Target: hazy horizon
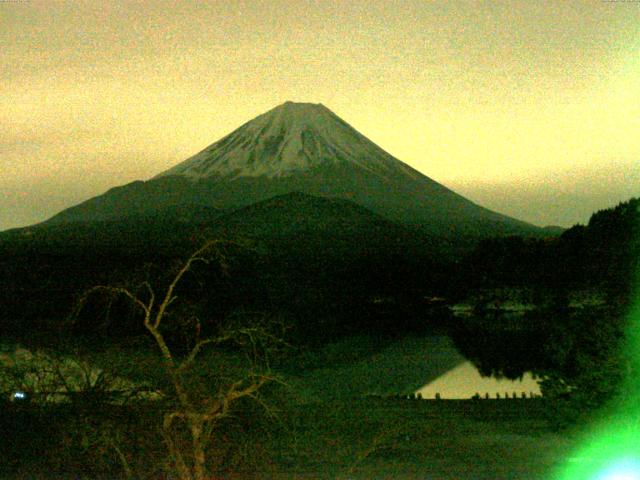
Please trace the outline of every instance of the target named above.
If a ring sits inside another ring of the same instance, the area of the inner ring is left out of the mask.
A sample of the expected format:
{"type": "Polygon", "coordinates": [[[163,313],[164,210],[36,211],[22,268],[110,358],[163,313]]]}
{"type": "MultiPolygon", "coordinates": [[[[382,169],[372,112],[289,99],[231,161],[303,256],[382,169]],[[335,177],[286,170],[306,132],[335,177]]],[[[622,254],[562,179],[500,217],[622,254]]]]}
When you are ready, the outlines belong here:
{"type": "Polygon", "coordinates": [[[0,186],[5,194],[0,202],[0,230],[37,223],[70,206],[134,180],[146,180],[189,157],[247,121],[285,101],[321,102],[367,137],[400,160],[482,206],[541,226],[585,223],[591,213],[640,195],[640,103],[640,3],[627,2],[513,2],[508,4],[459,2],[404,2],[401,9],[382,1],[314,4],[299,1],[175,3],[161,1],[105,3],[82,1],[65,4],[34,0],[0,3],[0,38],[3,44],[0,155],[0,186]]]}

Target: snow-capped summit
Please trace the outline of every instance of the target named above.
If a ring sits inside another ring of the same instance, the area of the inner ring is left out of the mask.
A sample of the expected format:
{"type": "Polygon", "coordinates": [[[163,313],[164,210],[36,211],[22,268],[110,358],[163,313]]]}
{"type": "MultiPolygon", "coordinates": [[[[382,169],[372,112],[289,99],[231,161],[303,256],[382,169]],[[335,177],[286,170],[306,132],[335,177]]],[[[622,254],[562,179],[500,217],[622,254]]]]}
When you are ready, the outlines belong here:
{"type": "Polygon", "coordinates": [[[179,175],[194,179],[221,176],[229,178],[244,177],[282,177],[318,167],[334,165],[351,165],[382,177],[401,175],[406,178],[414,179],[419,175],[416,171],[399,161],[359,133],[322,104],[286,102],[246,123],[234,131],[183,162],[157,176],[179,175]]]}

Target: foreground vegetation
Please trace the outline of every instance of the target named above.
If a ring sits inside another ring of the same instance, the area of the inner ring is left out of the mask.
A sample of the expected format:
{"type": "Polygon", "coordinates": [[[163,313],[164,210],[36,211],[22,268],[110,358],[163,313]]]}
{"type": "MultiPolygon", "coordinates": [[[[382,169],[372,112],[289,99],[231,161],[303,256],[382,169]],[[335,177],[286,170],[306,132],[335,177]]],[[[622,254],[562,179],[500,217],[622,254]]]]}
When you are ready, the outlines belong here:
{"type": "MultiPolygon", "coordinates": [[[[571,436],[555,429],[548,404],[542,399],[518,399],[451,401],[407,399],[405,394],[422,385],[432,375],[428,352],[441,344],[438,336],[408,337],[389,341],[375,336],[357,335],[317,348],[286,352],[273,363],[273,372],[281,381],[264,386],[258,398],[243,398],[234,404],[233,413],[219,421],[207,445],[207,466],[209,478],[340,479],[410,478],[459,479],[532,478],[546,479],[555,466],[564,461],[572,447],[571,436]]],[[[90,344],[67,349],[65,354],[73,354],[100,370],[106,380],[67,398],[67,402],[42,405],[34,394],[31,402],[7,401],[3,404],[0,428],[6,433],[0,447],[3,478],[166,479],[178,478],[162,437],[164,412],[174,407],[170,398],[156,397],[151,400],[108,390],[109,382],[117,375],[169,392],[171,387],[163,372],[162,359],[147,337],[128,344],[114,344],[92,351],[90,344]]],[[[201,389],[214,388],[222,375],[240,377],[246,368],[242,354],[232,349],[204,350],[198,368],[201,389]]],[[[175,430],[173,444],[190,450],[188,430],[175,430]]]]}
{"type": "MultiPolygon", "coordinates": [[[[390,341],[374,336],[356,335],[317,348],[290,351],[273,362],[273,371],[281,381],[264,387],[257,399],[245,398],[236,403],[232,415],[221,420],[207,446],[209,478],[244,479],[258,478],[289,479],[305,478],[324,479],[548,479],[556,467],[570,458],[574,445],[572,430],[558,431],[551,404],[543,399],[444,400],[440,401],[410,399],[393,393],[409,393],[429,379],[429,355],[425,355],[442,337],[412,336],[390,341]]],[[[119,396],[106,390],[107,382],[81,395],[71,396],[68,403],[41,405],[35,395],[31,403],[4,402],[0,428],[10,434],[3,437],[0,447],[4,478],[81,479],[174,479],[172,464],[161,438],[163,412],[172,407],[163,397],[152,400],[119,396]]],[[[117,343],[92,352],[89,345],[69,350],[102,370],[140,382],[146,381],[160,388],[169,388],[153,343],[144,337],[127,345],[117,343]]],[[[230,349],[205,351],[200,360],[201,386],[215,386],[218,371],[238,377],[243,373],[243,356],[230,349]]],[[[189,431],[175,432],[174,440],[189,447],[189,431]]]]}
{"type": "MultiPolygon", "coordinates": [[[[280,405],[279,421],[268,421],[246,403],[234,421],[227,424],[219,439],[215,462],[211,464],[211,478],[313,478],[324,479],[351,478],[480,479],[511,478],[546,479],[555,467],[568,457],[572,444],[567,434],[560,435],[548,429],[543,400],[428,401],[424,400],[356,398],[337,401],[280,405]]],[[[3,478],[112,478],[175,478],[166,474],[166,457],[155,441],[157,423],[153,405],[145,404],[85,410],[75,405],[57,405],[46,408],[15,404],[3,405],[2,430],[11,434],[3,436],[3,478]],[[129,470],[123,468],[123,457],[127,462],[129,470]]]]}

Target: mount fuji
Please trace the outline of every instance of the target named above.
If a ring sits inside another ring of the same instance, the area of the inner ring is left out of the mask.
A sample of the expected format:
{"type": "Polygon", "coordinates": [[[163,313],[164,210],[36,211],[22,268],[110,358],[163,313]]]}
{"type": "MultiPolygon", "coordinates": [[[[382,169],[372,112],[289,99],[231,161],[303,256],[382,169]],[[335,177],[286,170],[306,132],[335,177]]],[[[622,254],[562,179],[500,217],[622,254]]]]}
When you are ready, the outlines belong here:
{"type": "Polygon", "coordinates": [[[137,181],[114,189],[61,212],[46,221],[46,225],[136,218],[178,208],[182,210],[212,208],[228,212],[277,196],[297,192],[309,195],[351,201],[393,222],[416,225],[432,233],[447,236],[479,236],[540,233],[540,228],[489,210],[470,201],[400,161],[369,140],[323,105],[319,104],[286,102],[248,122],[195,155],[146,181],[137,181]]]}

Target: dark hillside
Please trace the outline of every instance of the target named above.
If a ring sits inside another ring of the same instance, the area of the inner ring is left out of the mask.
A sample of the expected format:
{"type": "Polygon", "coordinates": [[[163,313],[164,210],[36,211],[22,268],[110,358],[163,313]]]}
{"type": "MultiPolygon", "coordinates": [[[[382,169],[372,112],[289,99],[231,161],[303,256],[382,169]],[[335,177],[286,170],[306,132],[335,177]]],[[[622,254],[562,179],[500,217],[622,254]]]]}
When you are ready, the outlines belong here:
{"type": "MultiPolygon", "coordinates": [[[[391,222],[352,202],[294,193],[277,197],[230,213],[202,207],[176,206],[125,220],[43,225],[3,233],[0,237],[0,281],[5,286],[0,293],[2,331],[15,333],[54,328],[70,311],[82,291],[96,284],[139,285],[144,279],[160,285],[180,260],[185,258],[207,238],[228,239],[237,243],[229,257],[229,278],[221,279],[219,273],[200,272],[201,278],[190,285],[181,296],[215,323],[237,309],[263,310],[285,315],[302,336],[327,336],[362,329],[403,329],[420,322],[421,298],[428,292],[439,289],[446,271],[447,244],[433,237],[391,222]]],[[[105,329],[108,334],[119,335],[138,332],[134,312],[120,309],[120,325],[105,329]]]]}

